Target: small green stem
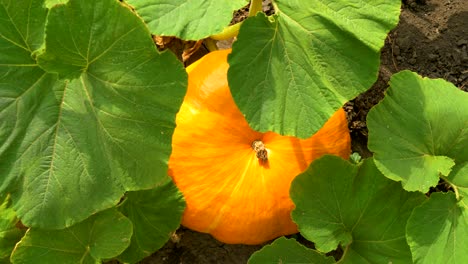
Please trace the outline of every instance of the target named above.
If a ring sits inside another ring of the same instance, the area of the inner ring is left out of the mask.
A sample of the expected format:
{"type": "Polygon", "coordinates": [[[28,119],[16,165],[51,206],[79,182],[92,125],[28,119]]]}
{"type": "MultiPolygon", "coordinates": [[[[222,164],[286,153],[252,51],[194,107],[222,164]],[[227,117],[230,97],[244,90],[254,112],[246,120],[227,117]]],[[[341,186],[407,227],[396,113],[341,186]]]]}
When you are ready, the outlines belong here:
{"type": "Polygon", "coordinates": [[[454,190],[454,192],[456,196],[456,200],[459,201],[460,199],[460,197],[458,189],[456,186],[450,183],[450,184],[454,190]]]}
{"type": "MultiPolygon", "coordinates": [[[[239,30],[243,22],[242,20],[241,22],[231,25],[227,27],[220,33],[212,35],[210,38],[216,40],[226,40],[237,36],[239,32],[239,30]]],[[[249,17],[254,16],[259,12],[262,12],[263,9],[262,4],[262,0],[252,0],[249,7],[249,17]]]]}
{"type": "Polygon", "coordinates": [[[208,38],[204,40],[206,48],[211,52],[214,51],[218,50],[218,48],[214,39],[210,38],[208,38]]]}
{"type": "Polygon", "coordinates": [[[456,196],[456,200],[459,201],[460,198],[458,189],[456,185],[450,182],[447,178],[447,177],[440,175],[440,177],[452,187],[456,196]]]}
{"type": "Polygon", "coordinates": [[[211,36],[212,39],[217,40],[226,40],[237,36],[241,25],[243,22],[242,20],[242,22],[226,27],[221,33],[215,34],[211,36]]]}
{"type": "Polygon", "coordinates": [[[249,17],[255,16],[258,12],[262,12],[263,11],[262,0],[251,0],[251,2],[249,8],[249,17]]]}

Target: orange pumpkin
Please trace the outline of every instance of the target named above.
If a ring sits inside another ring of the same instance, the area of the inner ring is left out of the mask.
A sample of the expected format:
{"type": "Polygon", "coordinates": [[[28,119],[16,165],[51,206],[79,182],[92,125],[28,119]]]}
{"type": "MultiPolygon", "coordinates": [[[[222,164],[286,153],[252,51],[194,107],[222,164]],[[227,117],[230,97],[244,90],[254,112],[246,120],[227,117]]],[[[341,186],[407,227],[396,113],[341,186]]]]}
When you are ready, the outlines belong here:
{"type": "Polygon", "coordinates": [[[297,226],[292,222],[290,214],[294,206],[289,197],[289,188],[294,177],[304,171],[313,160],[325,154],[334,154],[348,159],[350,152],[350,138],[344,111],[340,108],[319,132],[307,139],[301,140],[294,137],[282,136],[273,132],[261,133],[250,128],[244,117],[234,102],[228,86],[227,77],[228,64],[227,57],[230,50],[211,52],[188,68],[189,82],[188,90],[176,120],[177,126],[173,135],[172,152],[169,162],[169,174],[184,195],[187,205],[183,217],[182,224],[190,229],[211,234],[220,241],[227,243],[258,244],[280,236],[297,233],[297,226]]]}

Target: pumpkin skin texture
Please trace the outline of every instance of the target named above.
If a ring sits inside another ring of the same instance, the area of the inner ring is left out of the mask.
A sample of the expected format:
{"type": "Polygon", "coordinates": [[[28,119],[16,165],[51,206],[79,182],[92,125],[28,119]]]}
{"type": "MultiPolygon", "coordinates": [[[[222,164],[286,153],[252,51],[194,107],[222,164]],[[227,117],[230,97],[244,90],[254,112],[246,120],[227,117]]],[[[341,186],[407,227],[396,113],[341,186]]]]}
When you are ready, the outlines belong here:
{"type": "Polygon", "coordinates": [[[190,229],[210,234],[220,241],[235,244],[259,244],[283,235],[297,233],[297,226],[292,222],[290,214],[294,207],[289,197],[290,184],[295,177],[306,169],[313,160],[325,154],[332,154],[347,159],[350,153],[350,138],[345,114],[342,109],[338,110],[316,134],[307,139],[303,140],[270,132],[260,133],[250,128],[244,117],[234,102],[228,86],[227,77],[228,66],[227,59],[230,50],[210,52],[187,69],[189,80],[188,90],[176,120],[177,126],[173,135],[172,152],[169,162],[169,174],[184,195],[187,205],[183,217],[182,224],[190,229]],[[251,143],[260,139],[267,151],[267,160],[258,159],[251,143]]]}

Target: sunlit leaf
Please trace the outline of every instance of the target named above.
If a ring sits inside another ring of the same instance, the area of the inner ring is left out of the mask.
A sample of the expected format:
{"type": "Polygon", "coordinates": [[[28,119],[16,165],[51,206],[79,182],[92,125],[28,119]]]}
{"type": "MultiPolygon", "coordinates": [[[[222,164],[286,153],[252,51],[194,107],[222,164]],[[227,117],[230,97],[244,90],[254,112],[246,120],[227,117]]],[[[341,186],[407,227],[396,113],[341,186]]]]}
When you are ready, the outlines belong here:
{"type": "Polygon", "coordinates": [[[314,250],[307,248],[299,243],[293,239],[289,239],[282,237],[277,239],[271,244],[264,247],[260,250],[254,253],[249,259],[248,263],[251,264],[279,263],[309,263],[320,264],[335,263],[333,257],[327,257],[320,253],[314,250]]]}
{"type": "Polygon", "coordinates": [[[401,181],[405,190],[427,192],[431,186],[437,185],[440,174],[446,176],[453,184],[468,187],[468,94],[458,89],[452,84],[444,80],[423,78],[414,73],[407,71],[402,71],[391,78],[390,85],[385,98],[369,112],[367,122],[369,129],[369,149],[374,152],[376,164],[385,176],[396,181],[401,181]]]}
{"type": "Polygon", "coordinates": [[[222,31],[224,27],[228,26],[231,20],[233,12],[248,3],[246,0],[152,0],[128,0],[127,2],[131,5],[147,24],[150,30],[153,34],[165,36],[176,36],[182,39],[189,40],[199,40],[222,31]]]}
{"type": "Polygon", "coordinates": [[[83,222],[71,227],[61,230],[50,230],[30,229],[16,247],[11,258],[13,264],[20,263],[28,264],[31,263],[43,264],[56,263],[100,263],[101,260],[112,258],[120,254],[129,245],[132,234],[132,224],[130,220],[114,209],[110,209],[93,216],[83,222]]]}
{"type": "Polygon", "coordinates": [[[158,52],[146,27],[138,17],[117,0],[71,0],[65,5],[56,5],[49,11],[46,32],[46,49],[38,57],[40,69],[31,56],[42,44],[46,11],[42,6],[42,2],[30,3],[34,10],[26,14],[20,12],[23,1],[13,1],[6,13],[0,13],[2,20],[0,44],[1,49],[10,51],[0,53],[0,69],[0,157],[0,192],[9,191],[12,195],[13,206],[21,219],[28,226],[47,228],[64,228],[86,219],[92,214],[115,205],[127,190],[148,189],[167,178],[167,161],[171,151],[171,139],[175,124],[175,116],[185,95],[186,74],[182,66],[172,54],[158,52]],[[29,35],[38,37],[24,38],[25,34],[16,28],[29,28],[29,35]]]}
{"type": "Polygon", "coordinates": [[[120,207],[120,211],[132,221],[134,230],[130,246],[118,258],[123,262],[135,263],[138,261],[151,254],[164,245],[170,237],[170,236],[179,226],[185,206],[182,194],[178,190],[168,176],[167,181],[153,189],[133,192],[129,192],[125,201],[120,207]]]}
{"type": "Polygon", "coordinates": [[[468,213],[466,205],[456,201],[454,193],[432,193],[430,199],[415,209],[408,220],[407,231],[407,239],[413,255],[413,263],[434,263],[432,264],[468,263],[468,213]]]}
{"type": "Polygon", "coordinates": [[[369,88],[376,80],[379,67],[380,50],[388,33],[397,23],[399,17],[401,1],[397,0],[378,0],[368,1],[346,0],[298,1],[292,0],[275,0],[276,15],[267,17],[263,14],[247,19],[242,26],[237,40],[233,45],[233,51],[229,57],[230,67],[228,77],[231,90],[235,101],[253,129],[264,131],[272,131],[285,135],[294,135],[302,138],[306,138],[318,131],[334,112],[346,102],[369,88]]]}
{"type": "Polygon", "coordinates": [[[292,214],[293,220],[298,224],[301,234],[309,240],[315,243],[316,248],[322,252],[328,252],[340,246],[346,251],[340,263],[411,263],[411,254],[405,236],[405,228],[407,220],[415,206],[419,205],[425,198],[424,194],[416,193],[409,193],[402,189],[400,184],[384,177],[375,166],[372,159],[366,159],[356,166],[335,156],[326,156],[311,164],[308,170],[295,179],[291,187],[291,197],[296,206],[292,214]]]}

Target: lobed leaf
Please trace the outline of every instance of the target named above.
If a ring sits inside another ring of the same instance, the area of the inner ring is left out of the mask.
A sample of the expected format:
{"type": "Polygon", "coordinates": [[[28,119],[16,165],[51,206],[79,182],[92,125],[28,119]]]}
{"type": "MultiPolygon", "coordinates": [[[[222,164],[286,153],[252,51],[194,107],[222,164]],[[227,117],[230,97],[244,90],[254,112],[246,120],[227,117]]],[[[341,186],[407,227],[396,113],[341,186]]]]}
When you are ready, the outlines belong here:
{"type": "Polygon", "coordinates": [[[408,221],[406,235],[413,257],[413,263],[432,263],[436,264],[441,263],[468,263],[468,213],[466,204],[458,202],[454,194],[450,192],[448,193],[432,193],[429,199],[419,206],[415,208],[408,221]]]}
{"type": "Polygon", "coordinates": [[[100,263],[101,260],[115,257],[124,251],[129,246],[132,233],[132,222],[115,209],[110,209],[92,216],[84,221],[74,226],[61,230],[44,230],[31,228],[17,245],[12,255],[11,260],[13,264],[22,263],[100,263]]]}
{"type": "MultiPolygon", "coordinates": [[[[22,67],[31,67],[35,65],[35,61],[31,57],[31,53],[37,50],[43,44],[44,32],[44,26],[47,14],[47,10],[42,7],[44,0],[24,0],[20,1],[8,0],[0,0],[0,19],[3,23],[0,23],[0,66],[3,74],[8,68],[10,71],[26,69],[22,67]]],[[[0,77],[5,78],[1,73],[0,77]]]]}
{"type": "Polygon", "coordinates": [[[182,195],[169,177],[165,182],[152,189],[127,193],[126,201],[121,205],[119,210],[133,222],[133,234],[130,246],[117,258],[124,263],[135,263],[159,249],[165,244],[175,230],[179,227],[183,211],[185,207],[185,203],[182,195]]]}
{"type": "Polygon", "coordinates": [[[10,15],[23,7],[20,0],[8,5],[9,13],[0,13],[9,26],[0,27],[2,36],[13,35],[8,39],[0,38],[0,48],[16,53],[11,59],[7,53],[0,53],[0,60],[9,62],[0,66],[0,174],[0,192],[11,192],[13,205],[20,218],[27,226],[57,229],[70,226],[87,218],[92,214],[115,205],[126,191],[150,188],[167,178],[167,161],[171,151],[171,139],[175,124],[175,116],[185,95],[186,73],[175,57],[169,53],[158,53],[148,31],[142,21],[116,0],[71,0],[65,5],[56,5],[49,11],[46,33],[46,48],[38,57],[40,69],[31,56],[37,53],[32,47],[39,47],[43,38],[46,11],[39,2],[30,4],[34,9],[27,17],[19,15],[17,19],[10,15]],[[22,32],[12,30],[26,21],[30,36],[41,36],[34,38],[24,38],[22,32]],[[18,41],[10,41],[14,36],[18,41]]]}
{"type": "MultiPolygon", "coordinates": [[[[44,0],[16,1],[0,0],[0,50],[0,160],[0,195],[4,194],[6,189],[18,181],[17,175],[12,171],[16,168],[13,165],[16,159],[24,150],[15,154],[13,149],[18,148],[22,141],[31,142],[41,135],[40,126],[47,109],[54,103],[53,87],[56,83],[54,77],[47,75],[38,67],[33,55],[41,46],[43,42],[47,10],[42,7],[44,0]],[[42,109],[44,114],[35,116],[33,113],[42,109]],[[28,126],[35,129],[30,129],[28,134],[25,133],[28,126]]],[[[22,169],[25,171],[34,167],[22,169]]]]}
{"type": "Polygon", "coordinates": [[[186,40],[199,40],[221,32],[229,23],[232,17],[233,11],[239,9],[244,6],[247,2],[246,0],[126,0],[143,19],[153,34],[165,36],[174,36],[186,40]]]}
{"type": "Polygon", "coordinates": [[[333,257],[327,257],[316,251],[305,247],[293,239],[289,239],[282,237],[277,239],[271,244],[264,247],[260,250],[251,255],[248,261],[249,264],[253,264],[276,263],[312,263],[316,264],[323,263],[323,264],[330,263],[335,263],[333,257]]]}
{"type": "Polygon", "coordinates": [[[380,51],[388,32],[397,24],[400,11],[400,1],[394,0],[359,1],[355,0],[332,0],[310,1],[276,0],[275,5],[276,16],[267,17],[262,13],[245,21],[240,30],[238,39],[233,45],[233,51],[229,57],[228,79],[233,97],[252,128],[263,132],[272,131],[282,134],[306,138],[318,131],[334,112],[346,102],[369,88],[377,79],[380,51]]]}
{"type": "Polygon", "coordinates": [[[448,82],[441,79],[434,79],[422,78],[415,73],[408,71],[403,71],[392,76],[386,97],[368,113],[367,123],[369,128],[369,149],[373,151],[376,164],[385,176],[393,180],[401,181],[405,190],[427,192],[431,186],[437,185],[440,175],[446,176],[450,182],[458,186],[468,187],[468,133],[468,94],[458,89],[448,82]]]}
{"type": "Polygon", "coordinates": [[[367,159],[356,166],[335,156],[325,156],[312,163],[308,170],[296,177],[292,184],[290,194],[296,207],[292,214],[293,220],[298,224],[301,234],[309,240],[314,242],[317,249],[322,252],[328,252],[340,246],[346,249],[341,262],[346,263],[407,263],[411,261],[411,254],[405,238],[405,228],[407,220],[415,206],[419,205],[425,198],[423,194],[417,193],[409,193],[403,190],[400,184],[387,179],[378,171],[372,159],[367,159]]]}

